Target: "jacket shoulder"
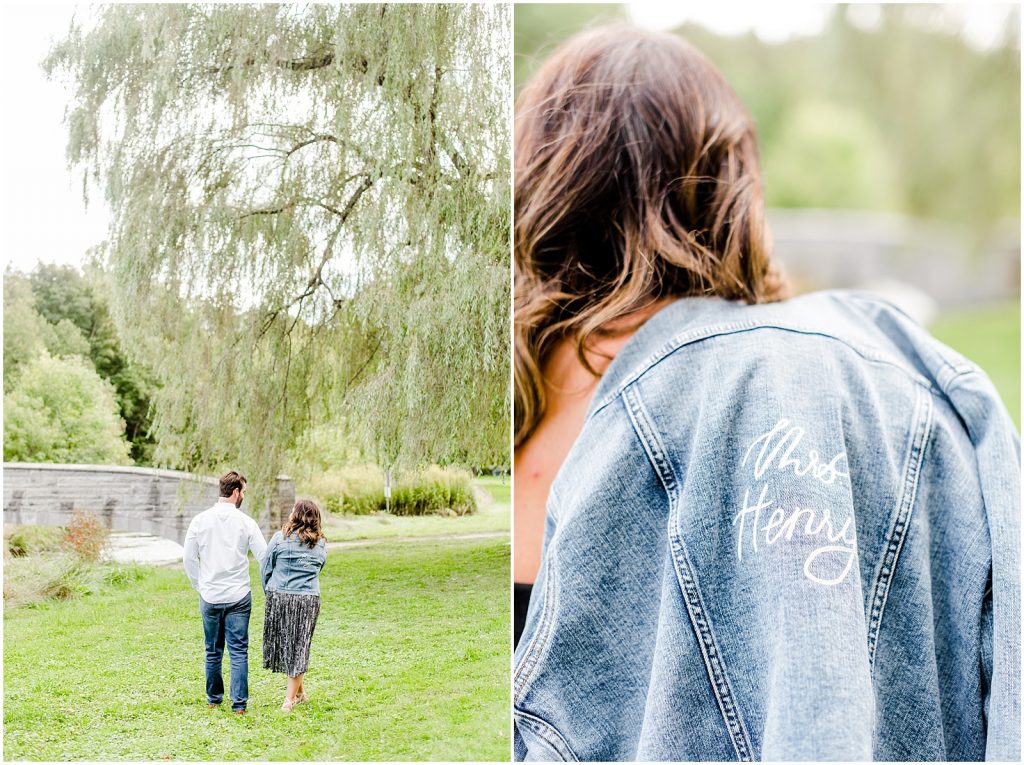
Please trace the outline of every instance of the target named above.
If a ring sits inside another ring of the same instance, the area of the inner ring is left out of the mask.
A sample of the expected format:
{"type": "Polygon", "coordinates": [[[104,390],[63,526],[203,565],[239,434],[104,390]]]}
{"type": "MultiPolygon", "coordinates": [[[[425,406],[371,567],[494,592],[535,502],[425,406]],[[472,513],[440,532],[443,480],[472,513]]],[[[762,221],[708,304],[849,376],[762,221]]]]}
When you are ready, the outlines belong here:
{"type": "Polygon", "coordinates": [[[794,388],[813,395],[816,385],[834,385],[853,376],[872,376],[872,368],[894,383],[941,389],[953,379],[978,368],[936,340],[893,305],[871,296],[839,291],[816,293],[777,303],[753,305],[724,301],[679,301],[661,312],[641,328],[609,368],[594,397],[592,411],[606,405],[634,383],[673,386],[682,394],[689,392],[703,394],[716,387],[723,378],[756,376],[771,381],[776,388],[794,388]]]}

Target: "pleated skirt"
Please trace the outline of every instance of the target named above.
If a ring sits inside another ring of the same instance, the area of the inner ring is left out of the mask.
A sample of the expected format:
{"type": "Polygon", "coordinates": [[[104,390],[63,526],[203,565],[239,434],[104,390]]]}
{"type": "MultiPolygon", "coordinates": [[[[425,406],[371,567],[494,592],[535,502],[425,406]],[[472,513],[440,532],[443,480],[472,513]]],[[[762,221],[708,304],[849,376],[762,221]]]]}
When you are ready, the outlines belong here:
{"type": "Polygon", "coordinates": [[[283,593],[269,590],[266,594],[263,639],[263,668],[293,677],[307,672],[311,643],[320,608],[320,596],[315,594],[283,593]]]}

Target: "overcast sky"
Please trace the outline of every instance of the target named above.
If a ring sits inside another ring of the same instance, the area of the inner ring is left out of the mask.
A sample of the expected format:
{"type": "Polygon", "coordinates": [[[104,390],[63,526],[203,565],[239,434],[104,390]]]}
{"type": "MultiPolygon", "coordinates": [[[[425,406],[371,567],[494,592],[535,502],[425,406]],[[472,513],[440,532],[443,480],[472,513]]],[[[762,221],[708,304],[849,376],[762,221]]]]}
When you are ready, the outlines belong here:
{"type": "Polygon", "coordinates": [[[78,264],[82,262],[87,249],[103,240],[106,232],[108,215],[100,202],[94,202],[87,211],[82,200],[80,180],[68,172],[65,158],[66,136],[62,121],[68,94],[60,84],[47,80],[39,65],[53,40],[63,36],[71,21],[74,5],[41,3],[3,3],[0,17],[3,39],[1,66],[4,110],[2,151],[3,209],[0,242],[5,267],[9,262],[20,270],[30,270],[39,261],[78,264]]]}
{"type": "MultiPolygon", "coordinates": [[[[75,3],[7,2],[0,5],[0,26],[3,35],[2,80],[4,110],[2,152],[3,207],[0,241],[5,266],[9,263],[19,270],[31,270],[38,261],[81,264],[88,249],[105,238],[109,216],[101,200],[95,198],[87,210],[83,202],[80,176],[69,173],[65,158],[66,136],[62,121],[69,94],[62,84],[48,81],[38,65],[54,40],[66,33],[74,11],[75,3]]],[[[631,17],[640,25],[657,28],[669,28],[691,19],[723,34],[737,34],[752,29],[765,40],[780,41],[796,34],[814,34],[821,30],[831,10],[830,6],[810,3],[785,6],[785,14],[770,4],[635,2],[629,4],[631,17]]],[[[991,43],[1012,6],[971,4],[949,9],[952,24],[957,24],[957,14],[963,16],[959,24],[965,37],[981,48],[991,43]]],[[[858,11],[859,18],[869,27],[876,12],[867,6],[858,11]]]]}
{"type": "MultiPolygon", "coordinates": [[[[627,3],[631,18],[636,24],[656,29],[672,29],[687,21],[693,21],[719,34],[734,35],[753,30],[758,37],[769,42],[782,42],[796,35],[811,35],[820,33],[836,6],[830,3],[800,2],[781,5],[776,3],[704,2],[667,2],[661,0],[627,3]]],[[[1006,3],[978,3],[942,4],[942,12],[935,25],[946,31],[961,34],[967,42],[981,49],[989,48],[998,41],[1014,5],[1006,3]]],[[[880,21],[879,4],[859,3],[852,6],[852,21],[869,29],[880,21]]]]}

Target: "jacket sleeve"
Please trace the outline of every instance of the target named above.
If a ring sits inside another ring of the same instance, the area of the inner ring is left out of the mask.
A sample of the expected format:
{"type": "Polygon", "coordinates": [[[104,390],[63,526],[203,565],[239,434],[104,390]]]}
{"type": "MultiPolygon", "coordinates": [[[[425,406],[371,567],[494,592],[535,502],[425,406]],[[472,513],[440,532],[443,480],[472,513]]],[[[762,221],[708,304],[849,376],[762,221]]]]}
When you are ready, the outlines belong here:
{"type": "Polygon", "coordinates": [[[267,586],[271,578],[276,560],[276,555],[280,538],[280,534],[275,534],[266,548],[262,556],[260,569],[261,573],[261,582],[264,592],[266,592],[267,586]]]}
{"type": "Polygon", "coordinates": [[[984,501],[991,556],[991,573],[983,611],[982,634],[985,677],[985,718],[987,726],[986,760],[1019,761],[1021,757],[1020,731],[1021,727],[1020,681],[1021,677],[1020,504],[1021,491],[1020,440],[1012,421],[990,381],[974,371],[959,375],[949,387],[948,394],[964,422],[977,455],[977,465],[984,501]]]}

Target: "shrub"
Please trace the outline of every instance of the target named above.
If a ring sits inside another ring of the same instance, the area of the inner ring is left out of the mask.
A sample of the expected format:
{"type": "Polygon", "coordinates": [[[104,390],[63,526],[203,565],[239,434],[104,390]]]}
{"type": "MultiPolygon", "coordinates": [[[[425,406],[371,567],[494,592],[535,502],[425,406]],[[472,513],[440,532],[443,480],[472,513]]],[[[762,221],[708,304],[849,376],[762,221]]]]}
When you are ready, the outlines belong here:
{"type": "Polygon", "coordinates": [[[66,532],[65,543],[68,548],[85,561],[94,562],[98,561],[109,537],[109,532],[102,524],[98,516],[94,513],[76,510],[73,515],[72,521],[66,532]]]}
{"type": "Polygon", "coordinates": [[[8,461],[107,464],[130,464],[129,448],[124,436],[125,424],[120,417],[113,386],[101,378],[89,362],[77,357],[65,359],[52,358],[43,352],[23,365],[10,391],[4,397],[4,459],[8,461]]]}
{"type": "MultiPolygon", "coordinates": [[[[400,473],[392,483],[391,514],[401,516],[434,514],[445,515],[463,515],[474,512],[478,507],[470,473],[464,470],[432,466],[423,470],[400,473]]],[[[323,508],[330,512],[360,515],[386,511],[383,473],[378,467],[360,466],[327,473],[310,482],[307,488],[319,499],[323,508]]]]}
{"type": "Polygon", "coordinates": [[[24,526],[16,529],[7,540],[7,549],[10,554],[16,557],[21,557],[56,551],[60,550],[65,534],[64,529],[52,526],[24,526]]]}

